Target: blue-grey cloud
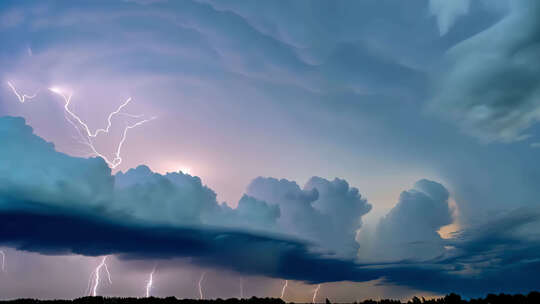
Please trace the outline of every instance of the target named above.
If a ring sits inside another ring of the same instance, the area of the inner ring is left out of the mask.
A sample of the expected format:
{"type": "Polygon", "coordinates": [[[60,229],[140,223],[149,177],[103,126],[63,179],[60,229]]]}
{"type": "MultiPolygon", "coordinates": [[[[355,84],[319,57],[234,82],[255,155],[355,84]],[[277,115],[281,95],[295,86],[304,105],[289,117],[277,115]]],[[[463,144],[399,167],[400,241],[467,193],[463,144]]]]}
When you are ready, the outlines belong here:
{"type": "Polygon", "coordinates": [[[177,227],[143,224],[137,221],[121,220],[89,212],[74,212],[70,209],[42,207],[38,203],[11,200],[18,207],[7,210],[3,206],[0,215],[0,243],[16,249],[53,255],[78,254],[93,256],[115,254],[126,259],[167,259],[190,256],[195,264],[236,271],[241,273],[314,282],[320,282],[350,280],[371,280],[378,276],[372,271],[364,271],[350,261],[324,257],[309,250],[308,244],[296,240],[221,228],[201,227],[177,227]]]}
{"type": "Polygon", "coordinates": [[[362,260],[390,261],[386,264],[375,267],[382,272],[383,282],[409,286],[440,293],[457,292],[469,296],[480,296],[487,293],[510,292],[529,292],[536,289],[539,279],[533,274],[539,269],[538,256],[540,241],[536,232],[540,227],[540,210],[536,208],[522,208],[492,216],[489,220],[464,227],[448,239],[442,239],[437,233],[437,229],[451,222],[451,214],[448,204],[448,191],[440,184],[422,179],[415,185],[415,189],[403,192],[397,205],[387,216],[381,219],[373,235],[363,235],[359,238],[361,246],[359,252],[362,260]]]}
{"type": "Polygon", "coordinates": [[[447,53],[448,69],[443,72],[431,105],[434,110],[448,116],[467,132],[484,140],[508,142],[523,140],[531,135],[525,132],[540,119],[539,110],[539,90],[538,39],[540,7],[537,1],[512,2],[511,11],[505,18],[486,30],[458,44],[447,53]]]}
{"type": "Polygon", "coordinates": [[[303,238],[312,240],[325,246],[341,256],[354,257],[359,247],[355,239],[357,230],[361,228],[361,217],[371,210],[371,205],[362,197],[357,189],[349,186],[347,182],[337,178],[331,181],[318,177],[311,178],[302,189],[294,182],[285,179],[265,178],[259,177],[252,181],[247,190],[247,194],[254,197],[279,206],[283,213],[277,221],[279,227],[284,231],[303,238]]]}
{"type": "MultiPolygon", "coordinates": [[[[36,136],[21,118],[3,117],[0,121],[0,139],[5,146],[0,152],[1,185],[0,190],[0,244],[17,249],[53,255],[66,254],[100,255],[113,254],[125,259],[167,259],[190,256],[195,264],[256,275],[305,281],[312,283],[349,280],[360,282],[382,278],[386,281],[437,292],[457,291],[472,295],[487,291],[528,291],[539,281],[529,272],[538,268],[537,257],[540,241],[535,233],[540,225],[538,212],[533,209],[512,212],[465,230],[457,238],[443,240],[435,234],[441,226],[450,223],[449,193],[441,184],[426,180],[418,181],[413,189],[403,193],[397,206],[381,221],[375,241],[384,246],[387,251],[400,253],[363,263],[343,258],[339,248],[355,247],[352,243],[362,215],[369,211],[370,206],[357,190],[341,179],[328,180],[314,176],[302,190],[295,182],[267,178],[256,178],[235,210],[215,202],[215,193],[203,185],[198,178],[179,173],[162,176],[143,166],[113,177],[102,159],[86,159],[71,157],[55,151],[53,145],[36,136]],[[411,251],[403,242],[414,247],[418,255],[411,256],[411,251]],[[503,272],[511,281],[500,279],[503,272]],[[421,262],[410,258],[425,257],[421,262]]],[[[361,242],[360,247],[371,245],[361,242]]]]}
{"type": "MultiPolygon", "coordinates": [[[[113,176],[103,160],[98,158],[86,159],[71,157],[55,151],[53,145],[36,136],[22,118],[2,117],[0,121],[0,140],[5,144],[0,154],[0,169],[2,184],[0,188],[0,243],[13,248],[45,254],[80,254],[94,256],[108,254],[116,254],[126,258],[161,258],[192,257],[197,264],[247,273],[315,282],[342,280],[369,280],[377,277],[370,271],[362,271],[353,261],[330,256],[323,243],[310,243],[290,236],[287,227],[278,225],[277,219],[286,214],[286,208],[283,214],[278,206],[245,195],[235,209],[217,203],[215,193],[201,183],[200,178],[180,173],[156,174],[143,166],[113,176]]],[[[321,190],[322,196],[346,197],[360,204],[363,210],[358,217],[369,210],[369,206],[354,189],[350,191],[346,181],[337,180],[332,183],[317,177],[312,184],[313,189],[305,198],[306,205],[319,195],[315,187],[321,190]]]]}
{"type": "Polygon", "coordinates": [[[427,264],[423,267],[403,267],[387,278],[388,282],[403,282],[408,281],[418,287],[440,292],[454,291],[463,293],[469,296],[479,296],[483,294],[504,291],[520,292],[525,293],[536,289],[539,283],[539,279],[535,274],[540,268],[538,260],[538,251],[540,247],[540,240],[536,233],[540,224],[540,213],[538,208],[524,208],[508,212],[494,217],[487,223],[475,225],[467,229],[457,238],[445,241],[447,245],[452,247],[452,254],[432,260],[432,264],[427,264]],[[425,277],[429,277],[434,282],[429,282],[425,277]]]}
{"type": "Polygon", "coordinates": [[[200,177],[174,172],[163,175],[153,172],[146,166],[140,166],[125,173],[120,172],[115,175],[115,191],[110,208],[145,221],[171,225],[211,225],[229,227],[242,227],[277,232],[278,228],[276,224],[277,220],[281,215],[279,206],[269,204],[246,195],[241,198],[236,209],[232,209],[224,203],[218,204],[215,191],[202,184],[200,177]]]}
{"type": "Polygon", "coordinates": [[[440,34],[445,35],[449,30],[457,18],[468,13],[470,4],[469,0],[443,1],[445,0],[430,0],[429,5],[431,13],[436,16],[440,34]]]}
{"type": "Polygon", "coordinates": [[[122,213],[134,218],[145,221],[173,225],[183,225],[220,223],[226,214],[233,218],[242,217],[243,220],[227,220],[228,224],[238,226],[241,222],[254,228],[259,222],[272,221],[276,216],[276,207],[252,200],[243,200],[240,217],[237,211],[218,204],[216,200],[216,194],[210,189],[202,184],[200,179],[183,173],[170,173],[164,176],[150,171],[148,167],[143,166],[113,176],[107,165],[99,158],[84,159],[72,157],[56,152],[53,145],[34,135],[31,128],[21,118],[5,117],[0,120],[0,135],[5,145],[1,152],[0,172],[2,183],[0,187],[0,202],[10,205],[10,197],[25,201],[36,201],[40,203],[61,208],[91,208],[108,212],[122,213]],[[257,221],[249,222],[250,212],[254,208],[258,211],[257,221]],[[267,216],[268,220],[258,221],[267,216]],[[256,207],[244,206],[251,204],[256,207]]]}
{"type": "Polygon", "coordinates": [[[445,187],[438,183],[426,180],[420,180],[415,184],[413,189],[401,193],[398,203],[385,217],[381,218],[372,235],[368,232],[360,237],[361,248],[358,255],[363,259],[381,261],[420,260],[429,260],[444,254],[446,250],[442,239],[438,232],[441,227],[452,223],[452,211],[448,202],[449,194],[445,187]]]}

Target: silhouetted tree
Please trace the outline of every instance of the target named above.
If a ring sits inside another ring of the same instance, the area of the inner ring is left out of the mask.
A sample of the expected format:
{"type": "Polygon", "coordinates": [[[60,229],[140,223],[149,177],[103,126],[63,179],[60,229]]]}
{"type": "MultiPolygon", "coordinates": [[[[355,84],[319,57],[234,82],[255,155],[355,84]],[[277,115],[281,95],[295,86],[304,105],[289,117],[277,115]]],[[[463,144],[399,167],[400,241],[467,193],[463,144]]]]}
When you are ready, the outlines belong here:
{"type": "MultiPolygon", "coordinates": [[[[0,304],[8,303],[11,304],[286,304],[283,300],[276,298],[262,298],[252,297],[248,299],[237,299],[233,298],[229,299],[202,300],[186,299],[178,299],[174,297],[160,298],[151,297],[149,298],[115,298],[93,297],[85,297],[72,300],[51,300],[21,299],[4,301],[0,301],[0,304]]],[[[425,300],[427,299],[415,297],[406,303],[411,304],[509,304],[540,304],[540,293],[536,292],[532,292],[527,295],[516,294],[516,295],[501,294],[497,295],[493,294],[489,294],[484,298],[464,300],[458,295],[453,293],[442,298],[425,300]]],[[[366,300],[359,303],[355,302],[355,304],[402,304],[402,302],[397,300],[383,299],[385,300],[366,300]]],[[[326,299],[326,304],[331,304],[330,300],[326,299]]]]}

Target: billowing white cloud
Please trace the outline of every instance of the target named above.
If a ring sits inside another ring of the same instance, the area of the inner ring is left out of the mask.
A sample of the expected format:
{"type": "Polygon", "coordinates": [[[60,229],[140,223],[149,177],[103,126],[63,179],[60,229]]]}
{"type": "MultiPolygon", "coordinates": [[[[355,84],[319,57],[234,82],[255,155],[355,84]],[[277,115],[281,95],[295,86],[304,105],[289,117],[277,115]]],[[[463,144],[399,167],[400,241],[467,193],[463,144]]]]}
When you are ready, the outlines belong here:
{"type": "Polygon", "coordinates": [[[86,159],[73,157],[55,151],[54,146],[33,134],[22,118],[6,117],[0,120],[0,139],[4,144],[0,154],[0,174],[1,178],[0,193],[1,207],[5,209],[17,208],[9,198],[14,197],[18,201],[38,202],[51,206],[84,210],[93,209],[106,216],[116,217],[120,215],[144,223],[181,227],[190,226],[207,226],[237,228],[292,235],[313,241],[320,248],[327,249],[348,257],[355,256],[357,245],[355,239],[356,231],[361,227],[361,217],[372,208],[355,188],[350,187],[345,180],[337,179],[331,181],[318,177],[313,177],[302,190],[295,182],[270,178],[257,178],[249,186],[247,192],[234,209],[217,202],[215,192],[203,184],[200,178],[179,172],[162,175],[151,171],[146,165],[113,175],[101,158],[86,159]]]}
{"type": "Polygon", "coordinates": [[[0,119],[0,139],[4,145],[0,152],[0,202],[3,208],[13,207],[9,198],[13,197],[23,201],[35,202],[63,208],[89,208],[100,210],[106,214],[123,214],[146,222],[173,225],[192,225],[201,224],[256,229],[271,228],[280,214],[279,208],[246,196],[241,199],[237,209],[232,209],[224,204],[218,204],[215,192],[201,183],[200,177],[179,173],[170,173],[163,175],[152,172],[148,167],[143,166],[113,175],[110,169],[100,157],[87,159],[71,157],[56,151],[54,145],[34,135],[31,128],[27,126],[22,118],[4,117],[0,119]]]}
{"type": "Polygon", "coordinates": [[[149,221],[153,221],[175,225],[196,224],[207,223],[210,216],[218,212],[220,208],[216,200],[216,195],[213,191],[202,184],[200,178],[180,173],[170,173],[163,175],[155,173],[145,166],[140,166],[135,169],[131,169],[125,173],[117,173],[116,180],[115,207],[132,214],[134,217],[149,221]]]}
{"type": "Polygon", "coordinates": [[[239,225],[243,227],[249,227],[253,229],[260,229],[273,231],[277,228],[276,225],[277,219],[282,215],[278,205],[271,205],[265,202],[246,195],[244,195],[239,201],[237,206],[234,210],[223,203],[220,205],[224,208],[225,216],[215,219],[216,222],[226,226],[234,226],[239,225]],[[226,214],[230,212],[230,216],[226,214]]]}
{"type": "Polygon", "coordinates": [[[281,217],[277,220],[279,229],[316,242],[340,255],[348,257],[355,255],[358,245],[355,240],[356,232],[361,226],[361,217],[370,211],[371,205],[362,197],[357,189],[352,187],[344,180],[337,178],[331,181],[318,177],[312,177],[302,189],[295,182],[284,179],[266,178],[258,177],[248,187],[246,194],[279,206],[281,210],[281,217]]]}
{"type": "Polygon", "coordinates": [[[89,159],[75,158],[56,152],[53,144],[33,135],[31,127],[27,126],[22,118],[10,117],[3,117],[0,121],[0,140],[2,144],[0,151],[0,200],[15,196],[20,200],[37,201],[62,207],[106,207],[113,194],[114,179],[109,168],[102,159],[95,158],[89,159]]]}
{"type": "Polygon", "coordinates": [[[165,223],[171,225],[192,225],[197,224],[232,227],[241,227],[249,229],[272,229],[275,225],[275,221],[280,215],[280,208],[275,205],[270,205],[263,201],[259,201],[249,196],[244,196],[239,202],[237,208],[233,209],[229,207],[224,203],[218,204],[215,192],[203,184],[199,177],[179,172],[168,173],[164,175],[152,172],[147,166],[140,166],[125,173],[121,172],[115,175],[115,186],[114,210],[130,214],[136,218],[151,222],[165,223]]]}
{"type": "Polygon", "coordinates": [[[434,258],[444,253],[445,249],[441,237],[437,231],[444,226],[452,223],[452,211],[448,203],[449,193],[441,184],[424,179],[416,182],[413,189],[401,193],[398,203],[385,217],[381,219],[373,232],[361,233],[359,241],[361,245],[359,252],[359,257],[364,260],[377,261],[422,260],[434,258]]]}

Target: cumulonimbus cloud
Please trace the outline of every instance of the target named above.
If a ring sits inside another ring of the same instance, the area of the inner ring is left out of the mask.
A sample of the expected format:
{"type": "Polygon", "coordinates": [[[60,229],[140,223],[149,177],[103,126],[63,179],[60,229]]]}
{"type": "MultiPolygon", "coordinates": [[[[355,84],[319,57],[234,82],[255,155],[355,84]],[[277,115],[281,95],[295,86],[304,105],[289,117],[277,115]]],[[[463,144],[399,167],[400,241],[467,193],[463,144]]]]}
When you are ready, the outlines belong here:
{"type": "Polygon", "coordinates": [[[445,245],[438,231],[441,227],[452,223],[452,210],[449,205],[449,193],[441,184],[423,179],[417,182],[412,189],[401,193],[398,203],[385,217],[381,218],[372,235],[361,235],[360,241],[366,245],[359,253],[362,259],[381,261],[418,260],[429,260],[446,253],[445,245]],[[361,241],[366,239],[370,241],[361,241]]]}
{"type": "MultiPolygon", "coordinates": [[[[180,173],[158,174],[143,166],[113,176],[104,161],[98,158],[86,159],[71,157],[54,150],[54,146],[33,134],[22,118],[4,117],[0,119],[0,140],[5,144],[0,153],[0,227],[0,243],[17,249],[49,254],[73,254],[94,255],[115,254],[128,258],[163,258],[192,257],[196,263],[248,273],[314,282],[337,280],[375,279],[373,271],[363,271],[350,259],[337,258],[320,241],[325,238],[313,238],[311,242],[302,239],[304,235],[291,234],[278,220],[282,215],[280,206],[246,195],[241,199],[237,208],[233,209],[216,201],[216,194],[202,183],[199,178],[180,173]]],[[[367,203],[343,181],[335,180],[333,195],[345,194],[361,206],[359,216],[369,210],[367,203]]],[[[318,191],[314,188],[308,204],[319,197],[318,191]]],[[[329,191],[331,183],[321,188],[322,197],[329,191]]],[[[318,178],[319,183],[326,181],[318,178]]]]}
{"type": "Polygon", "coordinates": [[[0,154],[0,245],[17,249],[52,255],[77,254],[93,256],[113,254],[125,259],[168,259],[188,257],[197,265],[226,269],[242,273],[317,283],[346,280],[359,282],[380,279],[393,283],[439,292],[454,290],[473,295],[504,286],[506,291],[527,291],[540,282],[529,271],[540,268],[537,257],[540,240],[532,231],[537,231],[540,221],[537,210],[523,210],[500,216],[487,223],[462,232],[458,238],[444,240],[437,236],[437,230],[451,221],[447,190],[439,183],[421,179],[412,190],[403,192],[397,205],[380,223],[374,239],[353,244],[355,232],[360,226],[360,218],[372,208],[357,190],[341,179],[328,180],[314,176],[302,189],[294,182],[269,178],[257,178],[250,185],[238,208],[233,209],[215,202],[215,193],[203,185],[199,178],[179,173],[160,175],[143,166],[115,176],[100,158],[86,159],[71,157],[54,150],[54,146],[33,134],[22,118],[2,117],[0,121],[0,141],[4,144],[0,154]],[[380,248],[396,254],[361,263],[348,257],[347,245],[358,249],[380,248]],[[411,260],[410,248],[417,250],[420,243],[422,260],[411,260]],[[500,280],[503,272],[511,281],[500,280]]]}
{"type": "Polygon", "coordinates": [[[323,244],[334,252],[344,257],[354,257],[358,248],[358,244],[355,240],[356,232],[361,226],[361,217],[371,210],[371,205],[362,197],[357,189],[350,186],[345,180],[337,179],[331,181],[318,177],[311,177],[302,190],[295,182],[284,179],[266,178],[259,177],[252,181],[247,190],[247,194],[280,207],[282,214],[277,220],[277,224],[281,231],[323,244]]]}

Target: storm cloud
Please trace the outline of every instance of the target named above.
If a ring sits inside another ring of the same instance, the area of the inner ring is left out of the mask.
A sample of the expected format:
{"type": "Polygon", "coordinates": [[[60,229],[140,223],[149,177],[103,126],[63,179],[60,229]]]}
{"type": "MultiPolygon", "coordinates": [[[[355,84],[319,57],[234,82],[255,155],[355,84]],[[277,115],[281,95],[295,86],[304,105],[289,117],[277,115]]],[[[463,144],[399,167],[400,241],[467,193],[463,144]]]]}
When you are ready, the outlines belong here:
{"type": "Polygon", "coordinates": [[[86,159],[71,157],[55,151],[53,145],[36,136],[21,118],[1,117],[0,122],[0,136],[5,148],[1,150],[2,186],[0,190],[0,244],[20,250],[49,255],[78,254],[92,256],[113,254],[123,259],[169,259],[189,257],[195,265],[233,271],[244,274],[296,280],[312,283],[343,281],[363,282],[378,279],[388,282],[436,292],[454,290],[474,295],[492,284],[500,283],[501,271],[511,274],[516,281],[504,283],[507,290],[524,291],[538,281],[527,273],[538,265],[535,261],[540,242],[532,231],[540,225],[540,216],[534,210],[516,211],[461,231],[458,237],[444,240],[436,233],[441,227],[452,222],[449,194],[445,187],[433,181],[421,180],[414,185],[414,189],[403,192],[397,205],[380,222],[372,238],[355,240],[357,230],[361,228],[361,217],[372,208],[356,189],[341,179],[328,180],[318,177],[311,178],[302,189],[293,181],[258,177],[248,186],[246,194],[235,209],[216,202],[214,192],[202,184],[200,178],[180,173],[160,175],[143,166],[114,176],[101,158],[86,159]],[[349,256],[357,249],[371,258],[361,262],[349,256]],[[521,275],[531,281],[520,285],[517,278],[521,275]]]}
{"type": "Polygon", "coordinates": [[[252,181],[247,190],[247,194],[254,197],[279,206],[282,211],[282,216],[277,220],[282,231],[323,244],[341,256],[354,257],[358,249],[358,245],[355,239],[356,233],[361,226],[361,217],[371,210],[371,205],[362,197],[357,189],[349,186],[347,182],[337,178],[331,181],[318,177],[312,177],[302,189],[294,182],[285,179],[265,178],[259,177],[252,181]]]}
{"type": "Polygon", "coordinates": [[[367,260],[388,261],[414,260],[419,261],[433,259],[447,252],[443,240],[438,232],[440,228],[453,222],[452,211],[449,205],[449,193],[441,184],[427,180],[420,180],[415,184],[413,189],[401,193],[398,203],[387,215],[381,218],[372,235],[365,234],[360,236],[360,243],[367,245],[358,252],[360,257],[367,260]]]}
{"type": "Polygon", "coordinates": [[[433,110],[445,115],[460,126],[468,133],[487,141],[509,142],[523,140],[531,136],[526,131],[540,119],[539,103],[540,99],[540,67],[538,63],[540,22],[540,4],[536,1],[511,1],[511,10],[507,16],[494,25],[482,32],[461,42],[449,50],[446,58],[448,67],[440,77],[431,106],[433,110]]]}
{"type": "MultiPolygon", "coordinates": [[[[4,117],[0,119],[0,138],[5,148],[0,151],[2,184],[0,191],[0,243],[13,248],[45,254],[78,254],[95,256],[115,253],[121,257],[142,259],[159,258],[192,257],[195,263],[247,273],[314,282],[350,280],[370,280],[377,277],[370,271],[361,271],[353,261],[330,256],[322,242],[315,244],[290,236],[287,227],[279,228],[276,222],[288,209],[281,213],[278,206],[245,195],[235,209],[217,203],[215,192],[202,185],[200,178],[180,173],[171,173],[164,176],[151,172],[149,168],[143,166],[112,176],[104,161],[98,158],[85,159],[71,157],[55,151],[53,145],[36,136],[22,118],[4,117]]],[[[356,190],[349,191],[345,181],[334,181],[336,189],[329,193],[330,185],[320,178],[322,195],[348,195],[355,203],[360,203],[365,212],[357,214],[358,218],[370,209],[365,201],[360,199],[356,190]]],[[[306,205],[319,196],[314,187],[304,199],[306,205]]]]}

